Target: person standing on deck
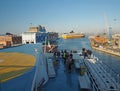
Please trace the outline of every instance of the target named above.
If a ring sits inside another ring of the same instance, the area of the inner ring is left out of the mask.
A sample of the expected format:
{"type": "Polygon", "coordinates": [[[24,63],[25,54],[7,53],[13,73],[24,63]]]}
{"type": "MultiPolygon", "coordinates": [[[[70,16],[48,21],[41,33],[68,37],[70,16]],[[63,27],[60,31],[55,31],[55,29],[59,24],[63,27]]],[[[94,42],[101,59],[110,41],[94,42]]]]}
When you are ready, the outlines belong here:
{"type": "Polygon", "coordinates": [[[64,65],[66,63],[67,55],[67,51],[65,50],[63,54],[64,61],[64,65]]]}
{"type": "Polygon", "coordinates": [[[71,65],[74,64],[73,55],[71,50],[70,55],[71,61],[71,65]]]}
{"type": "Polygon", "coordinates": [[[68,72],[72,72],[71,71],[72,60],[70,55],[68,55],[68,57],[66,61],[66,64],[68,72]]]}
{"type": "Polygon", "coordinates": [[[57,56],[60,57],[60,51],[57,51],[57,56]]]}
{"type": "Polygon", "coordinates": [[[86,51],[85,50],[84,56],[84,60],[87,56],[88,58],[88,55],[86,51]]]}
{"type": "Polygon", "coordinates": [[[61,56],[63,59],[64,55],[63,57],[64,53],[62,49],[61,52],[61,56]]]}
{"type": "Polygon", "coordinates": [[[84,57],[85,52],[85,48],[82,48],[82,54],[84,57]]]}
{"type": "Polygon", "coordinates": [[[92,52],[91,50],[87,50],[88,58],[91,58],[92,52]]]}
{"type": "Polygon", "coordinates": [[[85,48],[82,48],[82,55],[84,56],[84,60],[87,56],[87,53],[85,48]]]}
{"type": "Polygon", "coordinates": [[[70,55],[71,59],[73,59],[73,55],[71,50],[70,55]]]}

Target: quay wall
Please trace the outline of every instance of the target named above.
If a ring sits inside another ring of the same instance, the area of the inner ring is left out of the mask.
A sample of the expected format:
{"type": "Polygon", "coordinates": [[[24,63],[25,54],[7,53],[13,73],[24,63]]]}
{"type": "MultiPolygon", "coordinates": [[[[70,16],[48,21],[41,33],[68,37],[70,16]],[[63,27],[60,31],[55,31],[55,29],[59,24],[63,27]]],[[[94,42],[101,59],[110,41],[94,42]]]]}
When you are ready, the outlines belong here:
{"type": "Polygon", "coordinates": [[[112,50],[106,49],[106,48],[94,47],[92,46],[93,49],[97,50],[108,53],[113,55],[120,56],[120,52],[116,52],[112,50]]]}

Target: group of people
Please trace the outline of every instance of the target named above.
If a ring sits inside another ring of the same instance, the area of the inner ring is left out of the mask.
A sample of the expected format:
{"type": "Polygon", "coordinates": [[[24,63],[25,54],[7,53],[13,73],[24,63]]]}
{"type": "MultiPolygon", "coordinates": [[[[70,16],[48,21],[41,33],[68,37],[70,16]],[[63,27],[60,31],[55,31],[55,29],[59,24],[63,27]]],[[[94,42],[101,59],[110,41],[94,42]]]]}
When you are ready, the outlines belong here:
{"type": "MultiPolygon", "coordinates": [[[[54,53],[55,60],[58,62],[58,58],[61,57],[64,61],[65,66],[68,72],[71,72],[72,66],[74,64],[73,53],[72,55],[73,51],[68,52],[67,50],[63,50],[59,51],[57,49],[54,53]]],[[[88,49],[88,50],[84,48],[82,48],[82,56],[84,56],[84,60],[86,58],[91,58],[92,52],[92,51],[88,49]]]]}
{"type": "Polygon", "coordinates": [[[71,72],[72,64],[74,64],[73,56],[72,51],[68,52],[67,50],[61,50],[61,52],[57,50],[57,51],[54,52],[54,56],[56,60],[56,62],[57,60],[58,62],[57,57],[61,57],[63,60],[66,68],[68,72],[71,72]]]}
{"type": "Polygon", "coordinates": [[[87,56],[87,58],[91,58],[92,52],[92,51],[88,49],[87,51],[85,48],[82,48],[82,56],[84,56],[84,60],[87,56]]]}
{"type": "Polygon", "coordinates": [[[61,52],[62,54],[61,53],[63,60],[64,58],[64,63],[68,72],[71,72],[72,66],[74,63],[72,51],[68,52],[65,50],[61,52]]]}
{"type": "Polygon", "coordinates": [[[54,57],[60,57],[60,51],[56,50],[54,53],[54,57]]]}

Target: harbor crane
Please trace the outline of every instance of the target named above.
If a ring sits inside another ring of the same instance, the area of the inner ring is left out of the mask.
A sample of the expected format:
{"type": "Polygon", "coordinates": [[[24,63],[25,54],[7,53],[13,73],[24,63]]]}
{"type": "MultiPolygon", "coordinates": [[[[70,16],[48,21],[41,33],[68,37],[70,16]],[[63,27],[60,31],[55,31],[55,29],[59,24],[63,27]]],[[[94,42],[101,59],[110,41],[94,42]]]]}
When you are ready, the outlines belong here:
{"type": "Polygon", "coordinates": [[[104,15],[104,19],[106,24],[105,27],[105,31],[109,40],[108,43],[111,43],[112,37],[111,32],[112,28],[109,23],[107,19],[107,17],[105,13],[104,15]]]}

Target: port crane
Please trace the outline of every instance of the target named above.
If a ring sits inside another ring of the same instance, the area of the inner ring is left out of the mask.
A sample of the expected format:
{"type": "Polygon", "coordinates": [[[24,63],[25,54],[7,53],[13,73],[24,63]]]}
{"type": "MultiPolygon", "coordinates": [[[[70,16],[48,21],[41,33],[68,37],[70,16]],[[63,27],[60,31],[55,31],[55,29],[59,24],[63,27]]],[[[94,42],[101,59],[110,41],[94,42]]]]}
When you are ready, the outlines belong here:
{"type": "Polygon", "coordinates": [[[112,37],[111,32],[112,28],[109,23],[107,17],[105,13],[104,15],[104,19],[106,24],[105,27],[105,31],[109,40],[108,43],[111,44],[112,37]]]}

